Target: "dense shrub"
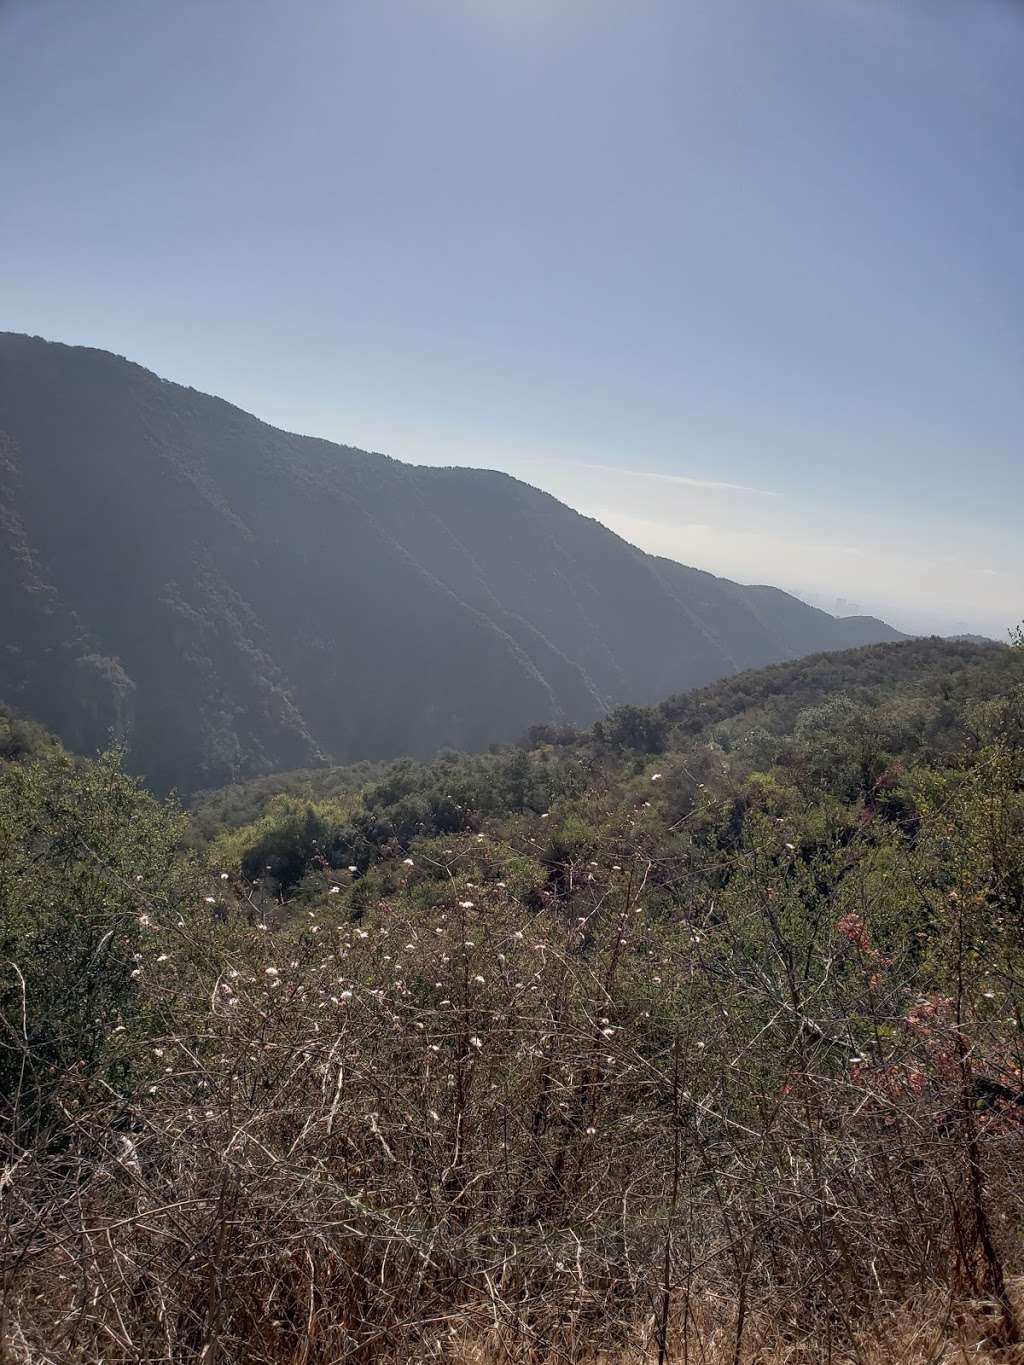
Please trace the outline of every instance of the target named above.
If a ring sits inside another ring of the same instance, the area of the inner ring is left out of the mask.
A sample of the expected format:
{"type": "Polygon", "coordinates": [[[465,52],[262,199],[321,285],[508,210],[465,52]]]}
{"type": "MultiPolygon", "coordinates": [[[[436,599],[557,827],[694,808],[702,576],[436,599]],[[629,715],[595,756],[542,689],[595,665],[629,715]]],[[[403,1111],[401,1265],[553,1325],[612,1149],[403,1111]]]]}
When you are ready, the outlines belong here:
{"type": "Polygon", "coordinates": [[[115,756],[90,764],[76,763],[57,753],[0,767],[0,1105],[8,1121],[37,1122],[49,1095],[65,1072],[72,1071],[80,1082],[103,1075],[112,1080],[119,1069],[110,1047],[112,1030],[135,1024],[143,1007],[138,986],[138,948],[142,925],[153,916],[180,913],[194,886],[188,865],[177,856],[176,846],[183,822],[172,808],[157,803],[119,770],[115,756]]]}
{"type": "Polygon", "coordinates": [[[190,859],[174,850],[178,824],[106,761],[79,767],[60,759],[11,764],[0,788],[9,956],[25,979],[4,978],[6,1125],[0,1157],[4,1328],[22,1358],[143,1361],[485,1360],[591,1362],[597,1359],[886,1360],[909,1304],[946,1302],[906,1359],[942,1359],[944,1331],[975,1358],[1018,1351],[1023,1331],[1014,1282],[1024,1268],[1024,722],[1019,655],[939,694],[926,650],[918,683],[898,668],[889,688],[866,656],[874,700],[804,686],[787,730],[753,678],[749,706],[690,735],[679,725],[656,757],[591,736],[572,745],[393,765],[360,791],[273,794],[257,818],[215,838],[201,891],[190,859]],[[745,727],[772,742],[738,743],[745,727]]]}

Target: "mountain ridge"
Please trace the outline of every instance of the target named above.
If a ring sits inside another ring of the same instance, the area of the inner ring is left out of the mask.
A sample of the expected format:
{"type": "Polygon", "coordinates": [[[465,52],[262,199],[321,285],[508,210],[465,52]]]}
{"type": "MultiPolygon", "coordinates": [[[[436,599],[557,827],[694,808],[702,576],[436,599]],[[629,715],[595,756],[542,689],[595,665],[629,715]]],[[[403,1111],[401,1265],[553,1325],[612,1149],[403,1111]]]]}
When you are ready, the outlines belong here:
{"type": "Polygon", "coordinates": [[[479,748],[515,737],[533,722],[589,723],[622,701],[645,703],[750,667],[820,650],[904,638],[873,618],[836,618],[765,585],[746,587],[644,552],[541,490],[498,471],[410,465],[383,454],[279,430],[226,401],[173,382],[109,352],[0,332],[0,697],[48,724],[71,746],[88,752],[114,739],[155,786],[193,789],[276,769],[409,753],[423,757],[440,747],[479,748]]]}

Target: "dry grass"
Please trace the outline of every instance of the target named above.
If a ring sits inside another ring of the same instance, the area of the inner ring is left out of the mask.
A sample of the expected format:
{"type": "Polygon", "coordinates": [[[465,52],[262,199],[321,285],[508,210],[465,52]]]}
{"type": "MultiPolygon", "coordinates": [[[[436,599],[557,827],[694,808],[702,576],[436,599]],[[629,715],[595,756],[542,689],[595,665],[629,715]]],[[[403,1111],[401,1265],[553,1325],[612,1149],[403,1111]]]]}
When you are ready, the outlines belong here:
{"type": "MultiPolygon", "coordinates": [[[[830,1342],[818,1334],[799,1340],[780,1332],[777,1324],[764,1314],[755,1314],[746,1326],[745,1339],[737,1352],[735,1315],[726,1304],[709,1298],[693,1303],[687,1331],[678,1321],[673,1326],[668,1360],[683,1365],[836,1365],[1004,1365],[1016,1365],[1024,1360],[1024,1346],[999,1347],[991,1343],[1001,1319],[997,1304],[980,1300],[950,1300],[949,1296],[936,1291],[900,1307],[867,1330],[855,1332],[847,1342],[830,1342]]],[[[380,1356],[380,1365],[404,1365],[411,1360],[443,1361],[450,1365],[569,1365],[636,1365],[657,1359],[656,1325],[652,1318],[627,1346],[588,1353],[585,1347],[571,1356],[557,1350],[534,1349],[493,1334],[468,1338],[464,1329],[454,1325],[415,1358],[404,1354],[380,1356]]],[[[1024,1281],[1010,1283],[1015,1305],[1024,1309],[1024,1281]]]]}
{"type": "Polygon", "coordinates": [[[1021,1361],[1024,1134],[1017,1105],[976,1110],[975,1076],[1013,1078],[1004,1009],[921,993],[872,945],[849,878],[820,916],[826,943],[811,979],[795,981],[779,907],[801,905],[785,865],[746,860],[706,914],[668,932],[644,906],[648,866],[642,860],[601,894],[584,879],[556,915],[514,898],[500,879],[488,890],[479,871],[438,896],[379,904],[375,912],[288,933],[255,927],[219,941],[205,919],[141,917],[138,962],[148,1011],[111,1035],[106,1074],[68,1066],[0,1134],[0,1343],[3,1365],[366,1365],[437,1361],[453,1365],[812,1365],[1021,1361]]]}

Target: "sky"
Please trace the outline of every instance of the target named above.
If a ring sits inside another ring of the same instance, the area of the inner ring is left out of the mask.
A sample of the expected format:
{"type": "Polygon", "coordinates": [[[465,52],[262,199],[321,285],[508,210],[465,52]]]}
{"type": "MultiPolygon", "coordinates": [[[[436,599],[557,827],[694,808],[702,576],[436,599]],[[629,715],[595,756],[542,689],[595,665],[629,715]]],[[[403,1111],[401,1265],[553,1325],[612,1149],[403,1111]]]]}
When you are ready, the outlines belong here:
{"type": "Polygon", "coordinates": [[[0,328],[113,350],[173,379],[225,397],[277,425],[425,463],[498,467],[549,491],[644,548],[746,582],[772,582],[838,614],[869,610],[910,631],[1005,633],[1024,617],[1024,2],[1013,0],[0,0],[0,328]]]}

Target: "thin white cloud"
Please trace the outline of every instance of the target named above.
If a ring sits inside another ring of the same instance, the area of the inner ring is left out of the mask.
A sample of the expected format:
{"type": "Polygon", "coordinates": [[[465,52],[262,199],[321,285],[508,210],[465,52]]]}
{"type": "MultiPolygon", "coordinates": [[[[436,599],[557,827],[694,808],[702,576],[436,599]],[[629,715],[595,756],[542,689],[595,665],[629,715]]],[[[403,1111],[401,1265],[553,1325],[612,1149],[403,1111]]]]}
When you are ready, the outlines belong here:
{"type": "Polygon", "coordinates": [[[536,461],[540,463],[553,464],[597,471],[607,474],[666,483],[704,490],[753,495],[773,498],[779,496],[775,491],[729,482],[682,475],[612,466],[582,461],[558,458],[553,460],[536,461]]]}

